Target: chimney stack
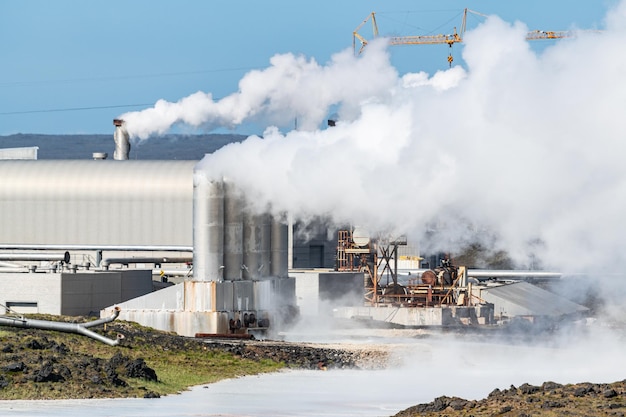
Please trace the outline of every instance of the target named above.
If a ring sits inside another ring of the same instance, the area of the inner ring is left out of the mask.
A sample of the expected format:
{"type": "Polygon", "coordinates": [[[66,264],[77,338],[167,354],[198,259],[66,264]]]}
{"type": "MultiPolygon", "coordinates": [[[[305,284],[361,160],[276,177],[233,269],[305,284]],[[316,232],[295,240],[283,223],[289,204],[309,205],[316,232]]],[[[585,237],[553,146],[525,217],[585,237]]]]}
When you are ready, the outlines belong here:
{"type": "Polygon", "coordinates": [[[115,143],[114,160],[129,160],[130,144],[129,137],[128,133],[124,127],[124,120],[120,119],[114,119],[112,123],[116,126],[115,128],[114,139],[115,143]]]}

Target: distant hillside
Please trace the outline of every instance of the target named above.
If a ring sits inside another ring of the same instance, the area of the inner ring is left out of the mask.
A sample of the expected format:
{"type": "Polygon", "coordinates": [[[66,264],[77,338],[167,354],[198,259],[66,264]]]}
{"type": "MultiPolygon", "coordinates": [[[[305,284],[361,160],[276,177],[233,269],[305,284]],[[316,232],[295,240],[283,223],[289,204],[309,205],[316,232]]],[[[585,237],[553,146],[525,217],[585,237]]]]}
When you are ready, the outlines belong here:
{"type": "MultiPolygon", "coordinates": [[[[108,152],[108,158],[112,159],[115,146],[112,134],[78,135],[15,134],[7,136],[0,136],[0,148],[38,147],[38,159],[91,159],[94,152],[108,152]]],[[[131,146],[130,159],[147,160],[159,159],[176,160],[200,160],[206,153],[211,153],[229,143],[242,141],[247,137],[242,135],[220,134],[192,135],[176,135],[172,134],[153,138],[131,146]]]]}

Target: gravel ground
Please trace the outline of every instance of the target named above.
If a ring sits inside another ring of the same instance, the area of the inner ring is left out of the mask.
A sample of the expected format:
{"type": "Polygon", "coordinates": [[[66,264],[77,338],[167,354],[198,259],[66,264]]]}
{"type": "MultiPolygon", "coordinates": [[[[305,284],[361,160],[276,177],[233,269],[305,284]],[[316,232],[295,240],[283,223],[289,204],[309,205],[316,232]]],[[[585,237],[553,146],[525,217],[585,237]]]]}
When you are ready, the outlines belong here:
{"type": "Polygon", "coordinates": [[[236,341],[222,339],[220,340],[205,340],[206,345],[213,349],[222,349],[244,358],[257,360],[263,358],[271,359],[276,361],[283,362],[290,367],[302,369],[337,369],[348,368],[371,369],[383,369],[388,365],[389,355],[389,349],[380,345],[344,344],[328,344],[256,340],[236,341]]]}

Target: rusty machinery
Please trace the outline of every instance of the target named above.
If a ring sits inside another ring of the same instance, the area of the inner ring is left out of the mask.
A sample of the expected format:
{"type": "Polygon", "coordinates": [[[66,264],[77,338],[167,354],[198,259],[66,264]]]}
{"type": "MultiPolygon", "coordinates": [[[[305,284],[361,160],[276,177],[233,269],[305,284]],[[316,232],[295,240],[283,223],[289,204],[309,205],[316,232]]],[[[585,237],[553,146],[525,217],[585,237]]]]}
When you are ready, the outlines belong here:
{"type": "Polygon", "coordinates": [[[398,282],[398,247],[406,245],[407,241],[405,236],[393,239],[372,239],[357,231],[340,230],[338,234],[337,257],[337,271],[359,271],[364,273],[364,300],[367,305],[394,305],[406,307],[424,307],[450,305],[466,306],[471,304],[471,285],[467,281],[466,268],[462,266],[455,266],[447,256],[438,267],[426,270],[402,283],[398,282]]]}

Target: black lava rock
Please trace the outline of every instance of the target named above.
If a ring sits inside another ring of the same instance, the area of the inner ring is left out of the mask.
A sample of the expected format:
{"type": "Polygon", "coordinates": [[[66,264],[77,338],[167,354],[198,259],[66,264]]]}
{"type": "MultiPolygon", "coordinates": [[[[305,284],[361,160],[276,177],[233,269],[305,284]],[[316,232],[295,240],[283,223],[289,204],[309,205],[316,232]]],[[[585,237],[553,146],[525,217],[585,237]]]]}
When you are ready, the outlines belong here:
{"type": "Polygon", "coordinates": [[[158,381],[157,375],[155,371],[151,368],[147,366],[143,358],[139,358],[129,363],[125,366],[126,372],[126,376],[133,378],[140,378],[145,379],[151,381],[158,381]]]}

